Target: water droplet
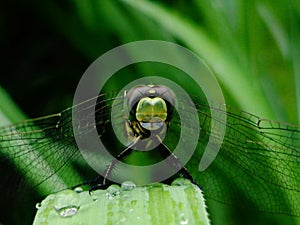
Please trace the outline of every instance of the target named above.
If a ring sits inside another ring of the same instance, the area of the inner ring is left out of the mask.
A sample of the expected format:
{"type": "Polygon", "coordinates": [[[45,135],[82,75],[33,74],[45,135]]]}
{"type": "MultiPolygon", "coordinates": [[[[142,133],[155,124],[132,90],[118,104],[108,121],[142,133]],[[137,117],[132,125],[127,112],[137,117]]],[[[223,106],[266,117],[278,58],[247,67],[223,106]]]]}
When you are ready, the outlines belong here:
{"type": "Polygon", "coordinates": [[[134,211],[133,207],[132,209],[131,207],[129,210],[129,213],[133,213],[134,211]]]}
{"type": "Polygon", "coordinates": [[[121,190],[124,191],[129,191],[133,190],[136,186],[136,184],[131,181],[124,181],[121,185],[121,190]]]}
{"type": "Polygon", "coordinates": [[[111,199],[119,195],[120,193],[120,186],[119,186],[115,184],[114,184],[110,186],[109,186],[106,191],[106,195],[110,198],[108,199],[111,199]]]}
{"type": "Polygon", "coordinates": [[[76,192],[79,193],[83,192],[83,191],[82,187],[78,187],[74,188],[75,193],[76,192]]]}
{"type": "Polygon", "coordinates": [[[178,178],[174,180],[171,185],[174,186],[183,186],[189,184],[191,184],[191,181],[187,179],[183,178],[178,178]]]}
{"type": "Polygon", "coordinates": [[[189,220],[188,219],[183,217],[184,218],[181,218],[180,224],[185,225],[189,224],[189,220]]]}
{"type": "Polygon", "coordinates": [[[40,210],[39,209],[41,208],[42,204],[40,203],[36,203],[36,209],[40,210]]]}
{"type": "Polygon", "coordinates": [[[92,200],[94,201],[98,201],[98,199],[100,199],[104,196],[102,195],[106,195],[106,191],[101,189],[97,189],[99,190],[93,190],[89,192],[89,194],[92,200]]]}
{"type": "Polygon", "coordinates": [[[119,224],[124,224],[127,220],[127,218],[126,217],[122,217],[119,221],[119,224]]]}
{"type": "Polygon", "coordinates": [[[189,222],[188,217],[187,219],[183,213],[181,213],[180,218],[180,224],[184,225],[189,224],[189,222]]]}
{"type": "Polygon", "coordinates": [[[66,190],[56,194],[54,201],[54,208],[59,215],[63,217],[69,217],[75,215],[78,211],[80,207],[81,203],[79,195],[75,191],[71,190],[66,190]]]}

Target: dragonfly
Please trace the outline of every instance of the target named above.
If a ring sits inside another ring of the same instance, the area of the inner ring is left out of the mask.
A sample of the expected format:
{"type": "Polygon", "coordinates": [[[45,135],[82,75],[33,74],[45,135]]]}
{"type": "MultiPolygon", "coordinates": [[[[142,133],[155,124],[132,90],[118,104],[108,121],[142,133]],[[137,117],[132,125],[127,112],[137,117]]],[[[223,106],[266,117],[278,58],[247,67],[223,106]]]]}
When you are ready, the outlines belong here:
{"type": "MultiPolygon", "coordinates": [[[[92,191],[108,184],[112,176],[122,174],[118,167],[118,160],[123,160],[135,154],[137,158],[150,158],[145,164],[155,163],[171,155],[171,160],[166,163],[166,167],[174,170],[184,177],[200,185],[206,198],[220,202],[240,206],[240,196],[250,200],[253,208],[260,211],[295,216],[300,216],[300,126],[263,119],[250,113],[229,108],[216,104],[210,104],[198,96],[190,96],[195,107],[200,128],[189,115],[192,111],[182,97],[163,85],[139,85],[129,90],[115,91],[100,94],[94,99],[90,99],[56,114],[29,120],[0,128],[0,153],[1,171],[5,171],[0,181],[0,191],[7,196],[29,196],[34,191],[44,195],[75,186],[90,183],[85,181],[93,181],[92,191]],[[94,156],[92,148],[86,151],[91,154],[90,158],[96,161],[103,171],[101,178],[87,163],[76,141],[74,133],[81,138],[88,136],[93,132],[97,132],[98,137],[111,152],[117,160],[110,161],[94,156]],[[223,127],[225,122],[212,117],[212,112],[227,116],[226,131],[218,155],[211,165],[205,171],[199,171],[198,167],[205,148],[211,136],[218,142],[219,132],[212,131],[212,125],[223,127]],[[181,136],[186,146],[189,149],[190,137],[194,132],[198,133],[196,149],[189,161],[184,165],[173,152],[181,136]],[[177,110],[183,110],[187,116],[183,122],[177,110]],[[72,118],[74,111],[81,114],[83,118],[72,118]],[[124,142],[115,137],[116,133],[122,135],[124,142]],[[189,128],[191,132],[183,134],[183,127],[189,128]],[[95,113],[84,113],[92,107],[95,113]],[[118,129],[114,131],[113,122],[118,129]],[[118,109],[113,111],[114,107],[118,109]]],[[[132,162],[133,165],[141,165],[140,159],[132,162]]],[[[5,203],[12,201],[10,197],[1,201],[5,203]]]]}

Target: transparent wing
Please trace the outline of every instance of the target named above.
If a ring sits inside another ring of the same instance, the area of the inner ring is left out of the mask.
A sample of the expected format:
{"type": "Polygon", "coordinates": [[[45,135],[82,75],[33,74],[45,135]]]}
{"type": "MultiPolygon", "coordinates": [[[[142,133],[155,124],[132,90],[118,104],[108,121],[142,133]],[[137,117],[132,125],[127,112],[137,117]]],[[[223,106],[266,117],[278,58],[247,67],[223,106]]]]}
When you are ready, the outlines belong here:
{"type": "Polygon", "coordinates": [[[86,177],[88,170],[92,170],[85,162],[81,155],[76,143],[74,136],[74,129],[79,129],[81,133],[85,134],[97,129],[99,137],[103,134],[106,125],[109,121],[111,103],[114,99],[114,93],[98,96],[97,104],[91,105],[92,99],[81,104],[65,110],[60,113],[26,121],[6,127],[0,128],[0,159],[3,177],[0,181],[0,190],[4,193],[8,191],[13,193],[17,191],[26,192],[26,187],[36,189],[46,194],[52,193],[78,184],[89,179],[93,179],[97,176],[94,172],[90,177],[86,177]],[[96,110],[97,117],[93,124],[85,124],[86,121],[90,121],[90,117],[95,118],[95,115],[85,114],[84,111],[93,106],[96,110]],[[80,121],[73,121],[75,125],[73,129],[72,118],[72,110],[78,111],[82,111],[84,116],[80,121]],[[6,172],[6,167],[10,168],[10,173],[6,172]]]}
{"type": "MultiPolygon", "coordinates": [[[[197,97],[195,100],[201,126],[199,142],[195,153],[187,166],[193,176],[203,189],[204,195],[208,198],[225,203],[234,204],[240,207],[245,207],[256,208],[262,211],[300,216],[300,126],[277,122],[259,118],[259,117],[246,112],[235,113],[231,108],[224,111],[222,106],[214,105],[209,107],[207,103],[201,102],[197,97]],[[226,132],[219,151],[218,155],[209,168],[202,172],[199,171],[198,166],[209,137],[212,136],[216,143],[220,140],[218,129],[211,130],[212,122],[216,127],[225,125],[222,121],[211,118],[211,111],[221,114],[227,114],[226,132]],[[248,205],[241,199],[249,199],[248,205]]],[[[175,124],[180,124],[180,118],[174,118],[175,124]]]]}

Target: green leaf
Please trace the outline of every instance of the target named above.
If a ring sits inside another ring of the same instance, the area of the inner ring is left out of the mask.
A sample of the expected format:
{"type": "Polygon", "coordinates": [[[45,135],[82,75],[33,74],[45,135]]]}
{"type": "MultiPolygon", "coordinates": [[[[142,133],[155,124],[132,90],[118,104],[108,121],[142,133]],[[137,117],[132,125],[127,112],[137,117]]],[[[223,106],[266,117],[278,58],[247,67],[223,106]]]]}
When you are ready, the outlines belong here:
{"type": "Polygon", "coordinates": [[[106,190],[99,190],[92,192],[90,197],[88,192],[77,193],[71,190],[62,191],[56,194],[49,195],[41,204],[33,224],[35,225],[46,224],[62,224],[66,225],[71,224],[131,224],[129,225],[140,224],[156,225],[163,224],[189,224],[206,225],[210,224],[201,190],[196,186],[184,180],[184,182],[178,180],[171,186],[163,184],[156,184],[139,187],[133,187],[129,188],[124,184],[120,187],[116,185],[112,185],[106,190]]]}
{"type": "Polygon", "coordinates": [[[1,98],[0,105],[0,126],[2,126],[7,125],[11,123],[20,121],[25,119],[26,117],[24,114],[18,107],[4,89],[0,86],[0,100],[1,98]]]}

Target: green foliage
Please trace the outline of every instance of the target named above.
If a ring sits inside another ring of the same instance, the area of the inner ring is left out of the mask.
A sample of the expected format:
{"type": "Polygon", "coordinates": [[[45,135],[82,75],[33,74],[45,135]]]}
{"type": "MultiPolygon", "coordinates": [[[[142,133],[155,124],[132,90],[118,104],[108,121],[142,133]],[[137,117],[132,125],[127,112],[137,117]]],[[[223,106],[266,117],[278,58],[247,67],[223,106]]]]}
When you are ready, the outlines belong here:
{"type": "MultiPolygon", "coordinates": [[[[6,56],[2,63],[1,85],[16,101],[16,105],[10,100],[4,90],[0,89],[0,124],[20,121],[25,118],[16,106],[17,104],[30,118],[58,112],[72,105],[72,100],[76,85],[85,70],[95,58],[112,48],[128,42],[147,39],[156,39],[176,42],[187,47],[202,57],[214,71],[225,93],[227,104],[269,119],[279,120],[298,124],[300,119],[300,72],[299,61],[300,37],[299,33],[300,3],[296,1],[278,1],[258,0],[254,1],[230,0],[226,1],[216,0],[172,1],[121,0],[115,1],[76,0],[54,1],[50,0],[40,1],[17,1],[18,7],[11,3],[3,3],[1,18],[1,53],[6,56]]],[[[255,217],[255,224],[265,224],[273,220],[277,222],[296,224],[296,219],[277,216],[259,215],[248,212],[246,217],[238,216],[239,207],[221,206],[212,201],[210,210],[214,224],[235,223],[255,217]]],[[[111,79],[105,90],[117,90],[125,83],[136,78],[138,74],[152,74],[159,70],[150,64],[121,71],[123,79],[111,79]]],[[[182,83],[188,87],[189,82],[183,80],[182,83]]],[[[191,88],[191,92],[198,93],[198,90],[191,88]]],[[[175,79],[181,80],[179,74],[175,79]]]]}
{"type": "Polygon", "coordinates": [[[49,196],[42,202],[35,219],[33,225],[48,224],[91,224],[126,224],[130,225],[139,224],[151,225],[170,224],[186,224],[209,225],[209,221],[205,206],[204,200],[200,190],[197,186],[187,183],[186,184],[177,186],[176,185],[170,186],[159,184],[155,184],[142,187],[136,187],[131,190],[127,190],[116,185],[112,185],[106,190],[99,190],[92,193],[91,197],[88,192],[83,192],[78,194],[70,190],[57,193],[49,196]]]}

